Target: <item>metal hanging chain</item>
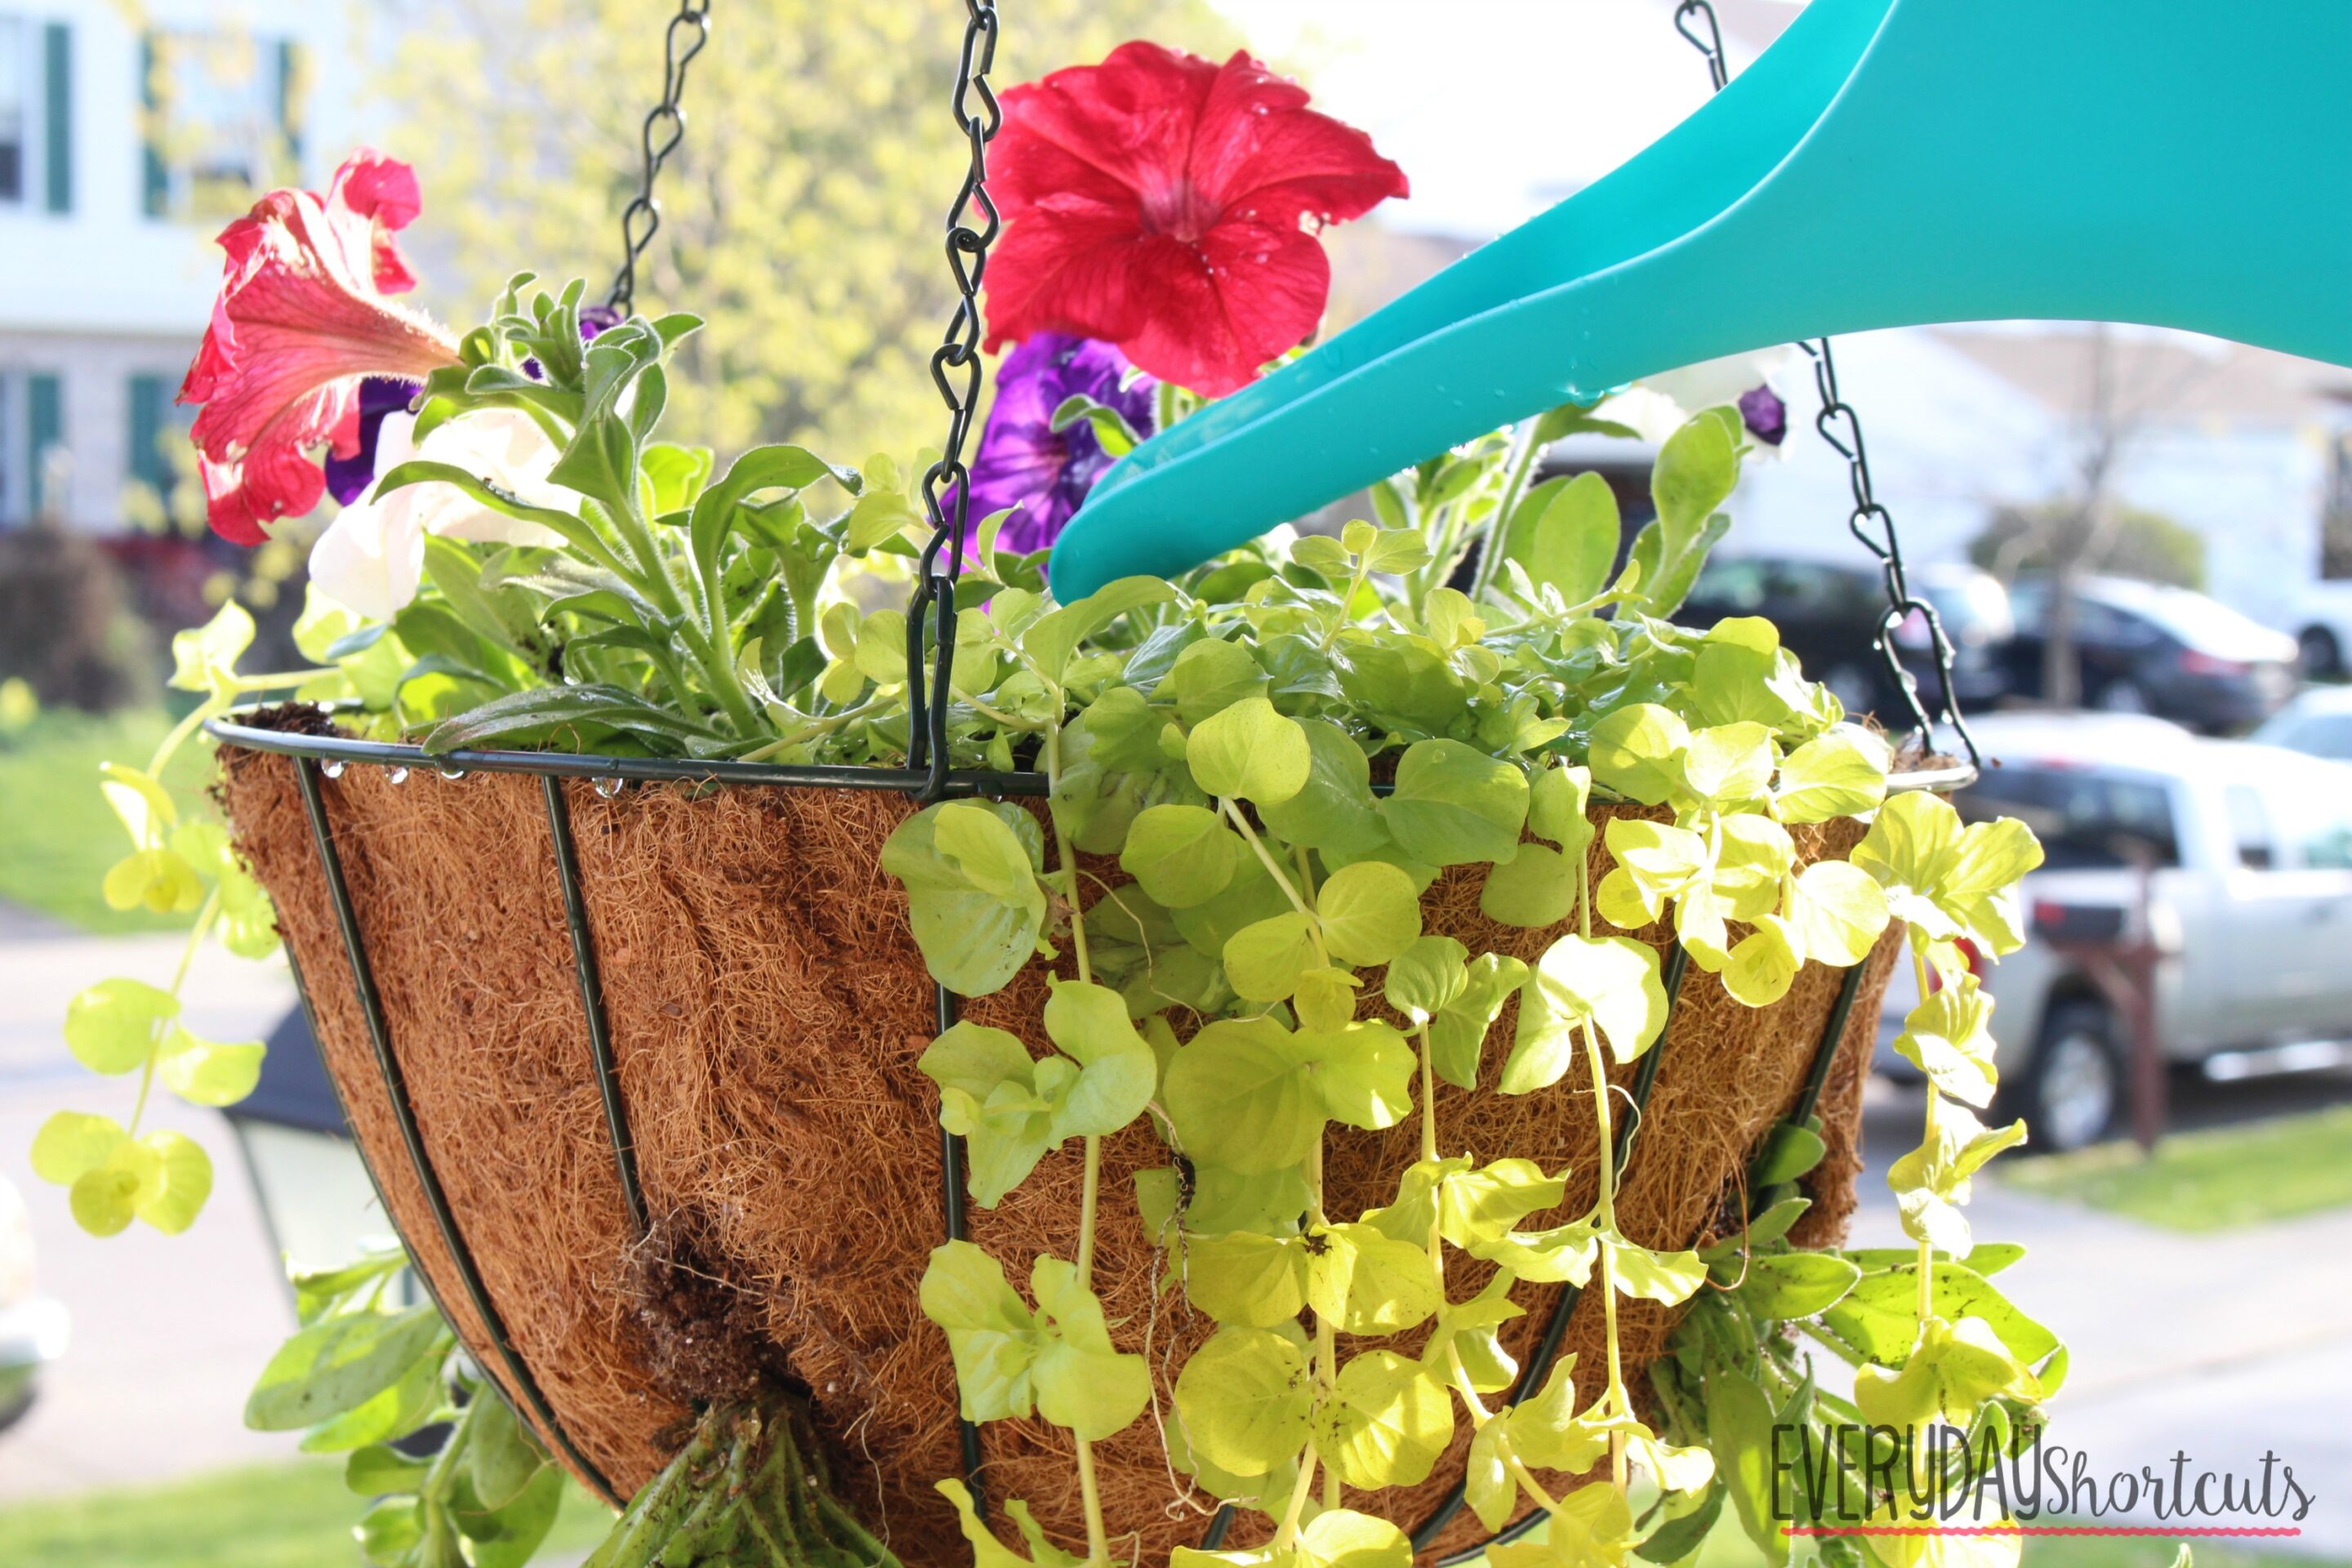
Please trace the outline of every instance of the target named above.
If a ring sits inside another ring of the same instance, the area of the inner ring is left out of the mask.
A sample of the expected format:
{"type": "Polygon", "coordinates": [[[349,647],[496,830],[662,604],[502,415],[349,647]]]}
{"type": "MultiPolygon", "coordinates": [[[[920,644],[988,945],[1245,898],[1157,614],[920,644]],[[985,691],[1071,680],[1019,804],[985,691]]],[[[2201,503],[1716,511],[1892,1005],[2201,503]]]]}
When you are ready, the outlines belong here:
{"type": "Polygon", "coordinates": [[[978,406],[982,382],[981,292],[988,252],[1002,226],[1000,213],[985,189],[987,146],[1003,124],[1002,109],[988,81],[1000,31],[995,0],[966,0],[967,20],[950,108],[970,149],[966,175],[946,219],[945,253],[959,298],[939,347],[930,354],[930,374],[950,417],[941,455],[921,479],[924,504],[934,531],[922,554],[908,616],[908,659],[910,715],[908,766],[928,770],[919,798],[928,803],[940,797],[949,768],[947,715],[955,638],[955,584],[962,569],[971,479],[963,455],[978,406]],[[927,611],[934,623],[934,672],[928,698],[919,679],[927,611]]]}
{"type": "MultiPolygon", "coordinates": [[[[1916,613],[1932,639],[1943,719],[1950,724],[1966,749],[1971,767],[1981,768],[1981,756],[1953,690],[1955,651],[1935,606],[1911,591],[1894,517],[1875,496],[1859,415],[1841,395],[1831,342],[1825,337],[1799,343],[1811,363],[1821,406],[1814,426],[1825,442],[1846,461],[1853,502],[1848,529],[1881,564],[1889,605],[1881,615],[1876,647],[1893,686],[1907,705],[1923,753],[1932,745],[1934,722],[1919,694],[1917,682],[1903,666],[1895,638],[1895,630],[1916,613]]],[[[1715,90],[1721,90],[1729,81],[1729,68],[1712,0],[1681,0],[1674,16],[1677,32],[1705,57],[1715,90]]]]}
{"type": "Polygon", "coordinates": [[[678,13],[668,21],[665,35],[665,68],[662,96],[641,127],[642,170],[639,189],[625,209],[621,220],[624,258],[606,300],[607,307],[624,317],[633,310],[637,265],[660,226],[661,214],[654,194],[656,181],[668,157],[678,146],[685,132],[685,118],[679,105],[688,66],[708,42],[709,0],[680,0],[678,13]]]}

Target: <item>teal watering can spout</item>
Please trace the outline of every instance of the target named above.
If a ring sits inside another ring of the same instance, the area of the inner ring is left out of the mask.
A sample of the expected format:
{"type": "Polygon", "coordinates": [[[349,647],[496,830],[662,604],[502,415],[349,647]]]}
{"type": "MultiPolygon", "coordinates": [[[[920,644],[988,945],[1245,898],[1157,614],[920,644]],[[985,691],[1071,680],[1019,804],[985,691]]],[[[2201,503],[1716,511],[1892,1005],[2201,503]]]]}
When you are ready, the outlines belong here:
{"type": "Polygon", "coordinates": [[[1544,409],[1687,363],[1806,338],[1903,325],[2008,319],[2103,320],[2182,328],[2352,366],[2352,115],[2344,110],[2352,0],[2148,0],[2123,8],[2075,0],[1815,0],[1769,51],[1682,125],[1605,179],[1470,256],[1300,359],[1138,447],[1107,474],[1054,548],[1052,586],[1066,603],[1125,574],[1171,575],[1453,445],[1544,409]]]}

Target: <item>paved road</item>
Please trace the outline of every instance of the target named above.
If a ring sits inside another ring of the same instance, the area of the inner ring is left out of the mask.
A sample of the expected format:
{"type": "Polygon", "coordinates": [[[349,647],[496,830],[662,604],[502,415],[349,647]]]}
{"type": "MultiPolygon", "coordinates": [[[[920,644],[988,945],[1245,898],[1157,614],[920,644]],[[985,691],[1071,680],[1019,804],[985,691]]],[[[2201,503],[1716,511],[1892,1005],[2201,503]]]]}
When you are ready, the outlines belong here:
{"type": "MultiPolygon", "coordinates": [[[[168,939],[93,942],[0,912],[0,1163],[24,1188],[35,1218],[43,1288],[65,1300],[74,1318],[74,1342],[27,1423],[0,1440],[0,1500],[168,1477],[290,1452],[289,1441],[244,1432],[237,1416],[251,1378],[291,1324],[278,1265],[218,1114],[166,1103],[157,1121],[191,1132],[212,1151],[223,1176],[209,1213],[190,1235],[168,1239],[139,1227],[106,1242],[80,1236],[66,1215],[61,1194],[29,1178],[24,1152],[42,1116],[60,1103],[125,1114],[130,1087],[91,1079],[67,1057],[56,1032],[68,997],[105,973],[167,974],[178,950],[168,939]]],[[[2213,1237],[2185,1237],[1982,1184],[1974,1210],[1980,1237],[2026,1243],[2034,1253],[2005,1279],[2012,1294],[2073,1343],[2073,1377],[2053,1410],[2059,1440],[2085,1448],[2102,1469],[2168,1468],[2177,1448],[2211,1465],[2246,1468],[2275,1450],[2319,1497],[2301,1545],[2329,1557],[2352,1556],[2352,1212],[2213,1237]]],[[[293,1000],[284,972],[206,953],[188,985],[193,1025],[216,1038],[264,1032],[293,1000]]],[[[1878,1085],[1866,1115],[1871,1158],[1856,1240],[1879,1246],[1900,1239],[1880,1172],[1916,1139],[1917,1094],[1878,1085]]],[[[2343,1094],[2352,1081],[2314,1081],[2203,1092],[2181,1108],[2184,1121],[2224,1120],[2343,1094]]]]}

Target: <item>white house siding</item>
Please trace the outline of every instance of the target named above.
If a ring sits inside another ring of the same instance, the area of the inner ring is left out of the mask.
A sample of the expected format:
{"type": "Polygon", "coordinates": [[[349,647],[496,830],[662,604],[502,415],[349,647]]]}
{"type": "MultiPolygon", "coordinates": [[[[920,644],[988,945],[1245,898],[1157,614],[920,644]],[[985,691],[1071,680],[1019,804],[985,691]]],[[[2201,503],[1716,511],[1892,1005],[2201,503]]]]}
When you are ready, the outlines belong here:
{"type": "MultiPolygon", "coordinates": [[[[0,528],[19,522],[32,510],[33,463],[25,449],[28,377],[60,377],[63,456],[46,471],[71,473],[65,495],[44,498],[72,526],[106,531],[121,526],[121,489],[130,468],[130,377],[160,374],[175,388],[205,322],[219,268],[216,217],[187,224],[146,215],[141,34],[125,19],[128,9],[93,0],[0,0],[0,17],[18,19],[37,42],[47,24],[70,27],[71,204],[63,215],[44,210],[41,149],[34,149],[27,201],[0,206],[0,528]]],[[[345,6],[266,0],[141,0],[145,25],[172,32],[243,28],[264,37],[294,39],[304,50],[310,90],[302,107],[304,182],[317,186],[355,137],[358,80],[347,47],[345,6]]],[[[43,121],[42,100],[35,97],[29,118],[43,121]]]]}
{"type": "MultiPolygon", "coordinates": [[[[1925,331],[1901,329],[1837,339],[1834,349],[1842,393],[1861,418],[1877,496],[1894,516],[1908,557],[1921,561],[1961,558],[1996,506],[2050,494],[2063,479],[2052,465],[2060,430],[2045,407],[1925,331]]],[[[1776,379],[1790,405],[1790,427],[1782,457],[1751,462],[1729,507],[1735,521],[1725,552],[1846,561],[1864,558],[1845,525],[1853,509],[1846,464],[1816,433],[1811,423],[1817,402],[1808,363],[1801,358],[1776,379]]]]}
{"type": "Polygon", "coordinates": [[[2315,427],[2250,426],[2153,428],[2137,437],[2121,467],[2117,489],[2128,503],[2162,513],[2195,530],[2206,542],[2207,592],[2257,619],[2286,625],[2305,587],[2316,576],[2326,471],[2324,449],[2315,427]]]}

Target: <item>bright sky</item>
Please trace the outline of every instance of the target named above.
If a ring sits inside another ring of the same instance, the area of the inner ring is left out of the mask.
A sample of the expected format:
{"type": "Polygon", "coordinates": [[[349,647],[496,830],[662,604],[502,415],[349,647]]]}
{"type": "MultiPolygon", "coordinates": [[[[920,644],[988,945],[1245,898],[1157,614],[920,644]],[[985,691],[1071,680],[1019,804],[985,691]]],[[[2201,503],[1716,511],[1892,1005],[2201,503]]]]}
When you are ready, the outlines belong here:
{"type": "MultiPolygon", "coordinates": [[[[1382,209],[1381,222],[1391,226],[1481,240],[1525,220],[1620,164],[1699,106],[1709,93],[1703,59],[1674,30],[1674,0],[1213,0],[1256,54],[1307,83],[1320,108],[1362,129],[1408,173],[1413,197],[1382,209]]],[[[1737,38],[1728,38],[1736,69],[1747,58],[1737,38]]]]}

